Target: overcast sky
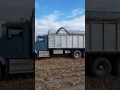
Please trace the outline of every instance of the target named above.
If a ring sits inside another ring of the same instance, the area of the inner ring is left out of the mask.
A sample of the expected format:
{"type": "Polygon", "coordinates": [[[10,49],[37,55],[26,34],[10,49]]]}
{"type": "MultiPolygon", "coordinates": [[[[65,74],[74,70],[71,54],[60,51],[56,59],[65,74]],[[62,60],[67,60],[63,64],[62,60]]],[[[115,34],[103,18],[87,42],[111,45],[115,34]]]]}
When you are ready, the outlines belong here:
{"type": "Polygon", "coordinates": [[[66,29],[71,30],[75,30],[84,31],[85,29],[85,0],[36,0],[35,3],[35,25],[36,35],[41,34],[49,33],[48,32],[49,29],[54,29],[56,30],[60,28],[60,27],[64,27],[66,29]]]}

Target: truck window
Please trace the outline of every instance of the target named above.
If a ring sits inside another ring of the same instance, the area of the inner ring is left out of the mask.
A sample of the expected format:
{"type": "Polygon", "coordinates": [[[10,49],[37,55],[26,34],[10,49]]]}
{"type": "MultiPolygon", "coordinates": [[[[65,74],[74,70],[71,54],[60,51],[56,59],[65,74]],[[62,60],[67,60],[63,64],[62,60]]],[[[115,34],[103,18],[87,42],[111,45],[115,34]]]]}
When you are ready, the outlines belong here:
{"type": "Polygon", "coordinates": [[[39,37],[38,40],[40,42],[44,41],[44,37],[39,37]]]}
{"type": "Polygon", "coordinates": [[[22,36],[23,35],[23,31],[22,28],[8,28],[7,31],[7,35],[8,39],[11,38],[15,38],[19,36],[22,36]]]}

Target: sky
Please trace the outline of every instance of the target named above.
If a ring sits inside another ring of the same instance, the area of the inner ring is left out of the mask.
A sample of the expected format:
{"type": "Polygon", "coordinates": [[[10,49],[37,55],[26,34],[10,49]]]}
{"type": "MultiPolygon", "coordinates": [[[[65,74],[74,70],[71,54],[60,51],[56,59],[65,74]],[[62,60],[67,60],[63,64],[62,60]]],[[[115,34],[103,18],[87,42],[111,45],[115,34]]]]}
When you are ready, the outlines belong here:
{"type": "Polygon", "coordinates": [[[36,33],[34,34],[39,35],[48,33],[48,30],[51,29],[56,30],[60,28],[61,27],[63,27],[68,30],[75,30],[84,31],[85,29],[85,0],[36,0],[35,3],[35,27],[36,33]]]}

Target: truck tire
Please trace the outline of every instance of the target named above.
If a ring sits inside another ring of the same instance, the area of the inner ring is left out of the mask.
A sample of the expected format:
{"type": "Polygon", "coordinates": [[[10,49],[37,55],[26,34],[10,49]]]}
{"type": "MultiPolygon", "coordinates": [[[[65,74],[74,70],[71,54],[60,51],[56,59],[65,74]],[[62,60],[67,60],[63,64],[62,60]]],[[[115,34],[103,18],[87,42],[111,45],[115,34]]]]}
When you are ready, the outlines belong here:
{"type": "Polygon", "coordinates": [[[103,58],[99,58],[94,61],[93,62],[92,67],[92,71],[93,75],[97,77],[101,77],[106,76],[110,74],[112,69],[110,68],[112,68],[111,65],[111,64],[107,59],[103,58]]]}
{"type": "Polygon", "coordinates": [[[77,59],[81,58],[82,55],[80,51],[79,50],[75,50],[73,53],[73,58],[77,59]]]}

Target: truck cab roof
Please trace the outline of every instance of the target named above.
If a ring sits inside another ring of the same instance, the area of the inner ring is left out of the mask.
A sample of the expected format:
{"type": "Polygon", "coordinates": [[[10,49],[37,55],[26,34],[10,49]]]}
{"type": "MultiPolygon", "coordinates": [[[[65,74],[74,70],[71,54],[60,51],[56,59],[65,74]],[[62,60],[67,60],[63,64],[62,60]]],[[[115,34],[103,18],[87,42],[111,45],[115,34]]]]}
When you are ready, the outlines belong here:
{"type": "Polygon", "coordinates": [[[30,24],[29,20],[28,22],[22,22],[10,23],[6,23],[2,24],[2,27],[7,26],[7,27],[11,26],[16,27],[17,26],[21,26],[26,24],[30,24]]]}

